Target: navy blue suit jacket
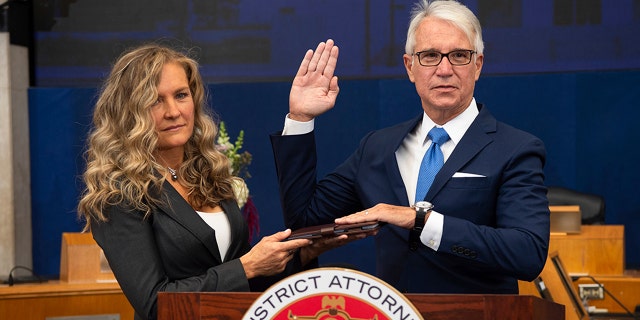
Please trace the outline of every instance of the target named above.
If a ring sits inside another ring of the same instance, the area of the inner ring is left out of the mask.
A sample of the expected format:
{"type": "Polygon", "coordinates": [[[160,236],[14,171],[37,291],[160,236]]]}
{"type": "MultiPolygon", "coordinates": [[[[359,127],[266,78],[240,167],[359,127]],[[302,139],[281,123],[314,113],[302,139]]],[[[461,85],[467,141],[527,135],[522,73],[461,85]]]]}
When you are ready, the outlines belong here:
{"type": "MultiPolygon", "coordinates": [[[[549,212],[543,173],[545,150],[542,141],[532,135],[497,121],[486,108],[478,104],[480,112],[442,168],[425,197],[445,219],[442,240],[438,252],[422,245],[415,252],[409,249],[408,230],[389,225],[382,228],[376,237],[376,264],[377,276],[403,292],[446,293],[518,293],[517,279],[532,280],[541,272],[547,257],[549,236],[549,212]],[[456,172],[476,174],[483,177],[453,177],[456,172]]],[[[380,203],[409,206],[408,198],[397,164],[395,153],[405,137],[422,120],[421,116],[409,121],[369,133],[362,140],[357,150],[333,172],[316,183],[316,152],[313,132],[305,135],[282,136],[279,132],[271,136],[284,214],[285,225],[293,229],[318,224],[332,222],[335,218],[360,211],[380,203]]]]}

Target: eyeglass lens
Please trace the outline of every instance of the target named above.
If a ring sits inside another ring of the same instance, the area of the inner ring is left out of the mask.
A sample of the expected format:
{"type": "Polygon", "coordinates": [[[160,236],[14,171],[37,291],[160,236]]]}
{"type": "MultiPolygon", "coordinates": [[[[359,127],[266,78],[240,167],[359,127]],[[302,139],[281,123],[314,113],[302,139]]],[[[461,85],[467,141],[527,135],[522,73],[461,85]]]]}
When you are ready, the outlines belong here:
{"type": "Polygon", "coordinates": [[[445,54],[435,51],[425,51],[417,53],[419,60],[420,64],[427,66],[435,66],[440,64],[441,60],[446,56],[452,65],[464,65],[470,63],[473,51],[465,50],[456,50],[445,54]]]}

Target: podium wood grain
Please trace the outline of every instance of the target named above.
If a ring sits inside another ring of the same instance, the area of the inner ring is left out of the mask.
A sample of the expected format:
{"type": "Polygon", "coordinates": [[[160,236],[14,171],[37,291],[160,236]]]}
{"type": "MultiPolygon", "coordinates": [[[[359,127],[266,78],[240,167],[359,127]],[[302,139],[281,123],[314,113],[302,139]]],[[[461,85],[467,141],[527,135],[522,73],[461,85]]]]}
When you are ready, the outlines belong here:
{"type": "MultiPolygon", "coordinates": [[[[407,298],[411,301],[425,319],[432,320],[474,319],[485,320],[483,319],[558,320],[564,320],[564,306],[531,296],[513,295],[447,295],[425,294],[406,294],[407,298]]],[[[160,292],[158,298],[158,320],[240,319],[260,295],[260,293],[185,293],[178,293],[160,292]]]]}

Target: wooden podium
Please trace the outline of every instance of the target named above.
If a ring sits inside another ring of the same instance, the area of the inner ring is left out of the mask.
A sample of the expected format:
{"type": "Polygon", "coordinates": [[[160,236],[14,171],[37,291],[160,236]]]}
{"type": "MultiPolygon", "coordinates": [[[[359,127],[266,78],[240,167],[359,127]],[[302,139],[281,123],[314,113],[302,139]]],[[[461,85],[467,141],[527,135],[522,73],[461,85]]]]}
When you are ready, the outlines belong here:
{"type": "MultiPolygon", "coordinates": [[[[482,320],[495,319],[544,320],[564,320],[564,306],[532,296],[516,295],[454,295],[426,294],[405,294],[426,320],[477,319],[482,320]]],[[[160,292],[158,296],[158,320],[180,320],[219,319],[241,319],[261,293],[238,293],[190,292],[178,293],[160,292]]]]}
{"type": "Polygon", "coordinates": [[[87,283],[110,282],[116,282],[115,277],[108,264],[101,249],[93,238],[91,233],[69,232],[63,232],[62,237],[60,268],[60,280],[64,282],[73,283],[87,283]]]}

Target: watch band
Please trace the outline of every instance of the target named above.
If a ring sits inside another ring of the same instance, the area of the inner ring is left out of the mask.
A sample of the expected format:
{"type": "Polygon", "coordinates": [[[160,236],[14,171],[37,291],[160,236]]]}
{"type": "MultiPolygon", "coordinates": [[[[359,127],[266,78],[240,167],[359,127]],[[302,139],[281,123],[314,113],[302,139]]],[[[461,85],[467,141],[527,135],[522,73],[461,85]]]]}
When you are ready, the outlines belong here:
{"type": "Polygon", "coordinates": [[[410,230],[409,239],[409,244],[410,250],[415,251],[418,247],[420,243],[420,236],[426,222],[425,220],[427,213],[433,209],[433,205],[431,203],[424,201],[420,201],[413,205],[416,212],[416,216],[413,228],[410,230]]]}

